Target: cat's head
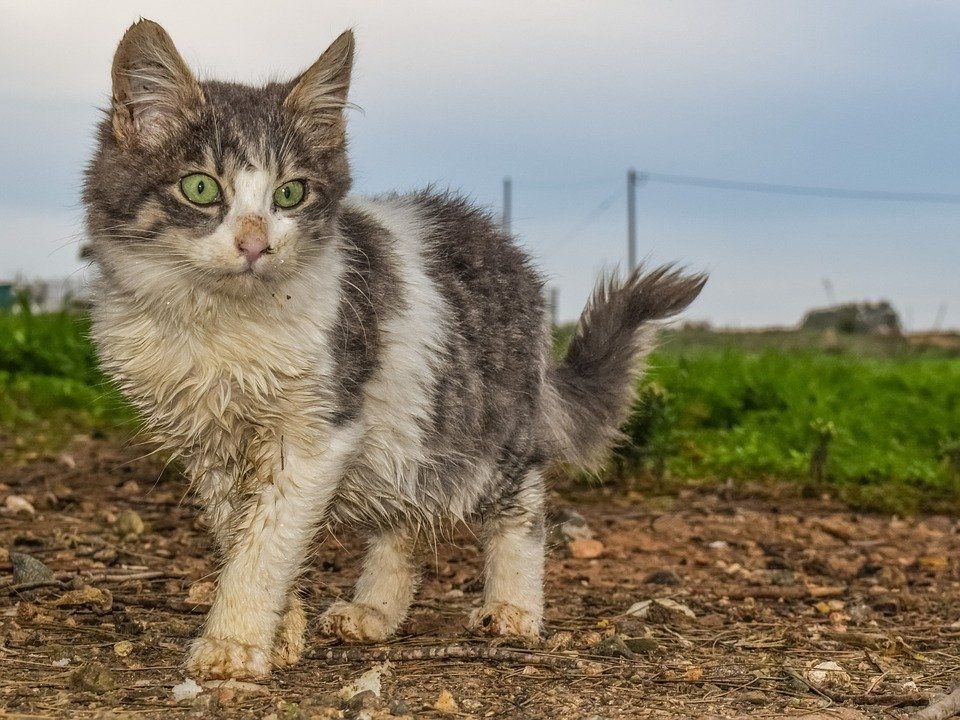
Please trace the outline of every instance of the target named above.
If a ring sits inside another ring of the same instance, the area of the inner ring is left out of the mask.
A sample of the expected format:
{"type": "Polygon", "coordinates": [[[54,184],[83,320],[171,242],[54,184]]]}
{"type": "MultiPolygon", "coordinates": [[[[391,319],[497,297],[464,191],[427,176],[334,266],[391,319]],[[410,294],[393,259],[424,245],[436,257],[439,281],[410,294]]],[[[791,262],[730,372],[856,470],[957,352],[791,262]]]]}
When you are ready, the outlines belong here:
{"type": "Polygon", "coordinates": [[[174,292],[185,287],[244,296],[259,292],[296,275],[321,249],[333,231],[338,205],[350,186],[344,117],[353,56],[353,36],[349,30],[336,39],[314,64],[294,80],[257,87],[218,82],[198,82],[162,27],[143,19],[128,29],[117,49],[112,68],[112,103],[99,129],[97,149],[85,175],[84,202],[95,255],[107,276],[146,292],[174,292]]]}

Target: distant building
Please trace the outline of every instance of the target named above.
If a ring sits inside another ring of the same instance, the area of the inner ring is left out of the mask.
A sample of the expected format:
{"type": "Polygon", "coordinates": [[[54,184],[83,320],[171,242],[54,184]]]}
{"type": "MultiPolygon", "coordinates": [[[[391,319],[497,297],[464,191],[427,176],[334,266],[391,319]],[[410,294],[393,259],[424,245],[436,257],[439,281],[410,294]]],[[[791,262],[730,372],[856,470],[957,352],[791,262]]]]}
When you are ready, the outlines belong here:
{"type": "Polygon", "coordinates": [[[12,309],[16,301],[15,294],[15,287],[14,282],[0,281],[0,311],[12,309]]]}
{"type": "Polygon", "coordinates": [[[849,303],[810,310],[801,321],[801,329],[822,331],[831,330],[842,333],[855,334],[899,335],[902,331],[902,326],[898,315],[889,302],[882,301],[875,303],[849,303]]]}

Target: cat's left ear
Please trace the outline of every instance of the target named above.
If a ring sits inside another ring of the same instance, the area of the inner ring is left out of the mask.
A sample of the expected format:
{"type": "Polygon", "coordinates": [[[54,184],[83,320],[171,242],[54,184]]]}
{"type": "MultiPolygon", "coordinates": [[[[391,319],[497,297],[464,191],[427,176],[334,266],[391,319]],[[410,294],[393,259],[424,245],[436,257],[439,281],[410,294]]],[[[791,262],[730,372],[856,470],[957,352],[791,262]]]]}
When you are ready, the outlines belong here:
{"type": "Polygon", "coordinates": [[[115,137],[123,145],[129,147],[141,142],[151,143],[163,138],[184,121],[199,113],[205,101],[198,82],[177,50],[171,38],[159,24],[142,18],[127,30],[115,53],[112,70],[112,125],[115,137]]]}
{"type": "Polygon", "coordinates": [[[334,41],[313,65],[298,77],[284,102],[285,108],[301,120],[305,120],[310,128],[317,133],[321,142],[332,147],[342,146],[345,139],[345,126],[344,111],[346,107],[354,55],[354,36],[352,30],[347,30],[334,41]]]}

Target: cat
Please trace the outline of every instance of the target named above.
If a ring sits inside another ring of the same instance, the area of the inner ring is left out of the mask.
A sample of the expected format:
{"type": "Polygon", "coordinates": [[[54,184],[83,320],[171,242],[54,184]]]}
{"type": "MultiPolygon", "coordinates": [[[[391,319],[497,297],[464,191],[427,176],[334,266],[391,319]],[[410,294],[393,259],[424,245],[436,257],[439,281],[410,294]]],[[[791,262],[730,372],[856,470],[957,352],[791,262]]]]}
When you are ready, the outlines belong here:
{"type": "Polygon", "coordinates": [[[136,407],[158,445],[180,458],[210,526],[222,564],[213,606],[185,658],[188,672],[209,678],[261,677],[298,660],[305,646],[306,612],[295,587],[316,533],[322,528],[344,523],[369,537],[366,559],[352,599],[333,602],[320,619],[319,632],[350,642],[380,642],[394,634],[404,619],[417,587],[416,548],[447,523],[479,521],[485,556],[483,601],[468,620],[477,634],[537,638],[543,628],[544,471],[558,461],[592,467],[603,461],[631,405],[632,390],[658,321],[677,315],[698,296],[707,278],[668,266],[601,281],[583,313],[564,360],[554,362],[540,276],[518,244],[484,212],[452,193],[431,191],[366,198],[348,196],[351,183],[344,116],[354,52],[352,31],[341,34],[310,68],[293,80],[256,87],[196,79],[163,28],[144,19],[129,27],[115,52],[111,98],[84,181],[86,220],[98,269],[91,331],[102,365],[136,407]]]}

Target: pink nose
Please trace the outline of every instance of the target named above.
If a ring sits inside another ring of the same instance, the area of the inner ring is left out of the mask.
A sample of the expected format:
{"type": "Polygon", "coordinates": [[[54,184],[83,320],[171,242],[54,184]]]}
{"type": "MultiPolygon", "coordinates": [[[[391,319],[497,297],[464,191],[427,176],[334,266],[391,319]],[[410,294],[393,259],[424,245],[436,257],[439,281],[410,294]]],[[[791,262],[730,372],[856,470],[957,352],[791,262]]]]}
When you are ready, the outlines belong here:
{"type": "Polygon", "coordinates": [[[268,251],[269,247],[265,238],[246,238],[237,241],[237,248],[240,253],[245,256],[248,262],[252,265],[264,254],[268,251]]]}
{"type": "Polygon", "coordinates": [[[270,247],[268,242],[265,219],[261,215],[251,214],[242,217],[238,220],[235,232],[235,244],[239,253],[243,255],[251,266],[263,255],[270,252],[270,247]]]}

